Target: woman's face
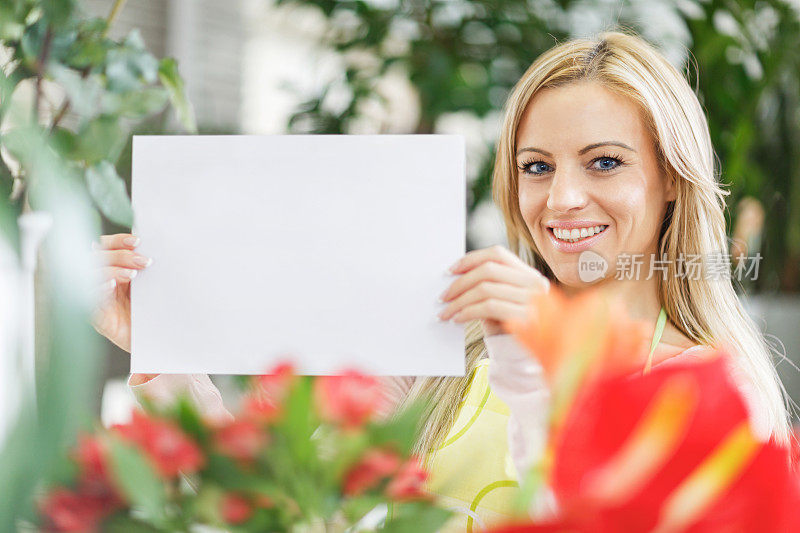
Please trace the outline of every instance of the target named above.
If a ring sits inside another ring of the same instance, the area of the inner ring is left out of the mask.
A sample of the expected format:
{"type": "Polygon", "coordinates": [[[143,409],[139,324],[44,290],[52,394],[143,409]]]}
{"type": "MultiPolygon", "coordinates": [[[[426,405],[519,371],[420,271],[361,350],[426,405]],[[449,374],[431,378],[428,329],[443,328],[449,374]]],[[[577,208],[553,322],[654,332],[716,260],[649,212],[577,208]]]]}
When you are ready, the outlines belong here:
{"type": "Polygon", "coordinates": [[[580,82],[561,87],[542,90],[530,101],[523,115],[517,131],[516,159],[521,213],[537,247],[561,284],[571,287],[579,287],[596,280],[597,256],[582,253],[588,251],[601,255],[608,265],[601,279],[614,279],[619,254],[645,254],[640,279],[647,278],[650,255],[657,252],[659,231],[668,201],[674,200],[673,189],[659,170],[654,143],[635,103],[606,89],[597,82],[580,82]],[[587,266],[587,261],[594,261],[594,266],[587,266]]]}

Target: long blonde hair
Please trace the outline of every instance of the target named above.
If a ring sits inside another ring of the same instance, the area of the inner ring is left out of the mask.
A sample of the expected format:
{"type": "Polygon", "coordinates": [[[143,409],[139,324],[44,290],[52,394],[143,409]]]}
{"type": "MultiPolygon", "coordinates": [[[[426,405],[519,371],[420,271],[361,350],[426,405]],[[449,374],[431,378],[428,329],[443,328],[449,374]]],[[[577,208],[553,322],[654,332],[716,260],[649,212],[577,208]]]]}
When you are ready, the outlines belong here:
{"type": "Polygon", "coordinates": [[[789,443],[790,435],[786,394],[772,363],[770,347],[742,306],[730,278],[716,279],[678,275],[679,258],[694,255],[704,258],[726,257],[729,252],[725,221],[725,196],[729,194],[720,183],[706,117],[696,95],[680,72],[649,44],[638,36],[619,32],[604,32],[596,40],[578,39],[566,42],[541,55],[528,69],[513,90],[506,105],[505,121],[499,139],[494,172],[493,195],[504,216],[510,248],[554,281],[532,239],[519,208],[515,155],[516,133],[520,119],[528,103],[538,91],[581,81],[596,82],[638,104],[654,141],[661,170],[675,186],[676,200],[669,204],[660,232],[659,255],[667,259],[668,271],[665,279],[658,278],[659,299],[672,323],[685,335],[698,344],[724,346],[730,349],[740,367],[751,380],[765,409],[771,435],[780,443],[789,443]]]}
{"type": "MultiPolygon", "coordinates": [[[[695,94],[682,74],[648,43],[636,35],[619,32],[603,32],[595,39],[575,39],[556,46],[538,57],[514,87],[506,103],[504,121],[497,147],[493,178],[493,199],[504,215],[509,246],[514,253],[556,283],[556,278],[537,249],[520,212],[515,157],[517,128],[526,106],[538,91],[580,81],[595,81],[639,104],[654,142],[661,169],[675,185],[676,200],[669,204],[660,232],[659,253],[667,258],[668,270],[666,279],[659,279],[659,298],[671,322],[685,335],[698,344],[728,346],[733,352],[739,365],[751,380],[765,408],[772,437],[779,443],[788,444],[791,433],[786,404],[787,396],[772,364],[770,347],[743,308],[729,279],[698,279],[677,275],[678,259],[695,253],[704,258],[729,253],[724,211],[726,191],[719,182],[715,156],[705,115],[695,94]]],[[[486,350],[479,321],[473,321],[466,328],[466,378],[422,378],[415,381],[405,403],[421,397],[430,398],[429,409],[415,449],[416,453],[432,456],[452,427],[471,374],[486,350]]]]}

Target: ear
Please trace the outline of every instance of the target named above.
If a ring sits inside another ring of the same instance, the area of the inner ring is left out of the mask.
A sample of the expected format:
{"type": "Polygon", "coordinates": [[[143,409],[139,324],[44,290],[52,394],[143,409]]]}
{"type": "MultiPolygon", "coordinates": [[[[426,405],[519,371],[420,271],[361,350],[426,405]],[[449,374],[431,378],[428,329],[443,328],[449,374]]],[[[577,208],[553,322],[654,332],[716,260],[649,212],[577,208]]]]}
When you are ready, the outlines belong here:
{"type": "Polygon", "coordinates": [[[671,176],[667,175],[665,178],[666,184],[666,190],[665,201],[675,201],[677,196],[676,191],[674,180],[671,176]]]}

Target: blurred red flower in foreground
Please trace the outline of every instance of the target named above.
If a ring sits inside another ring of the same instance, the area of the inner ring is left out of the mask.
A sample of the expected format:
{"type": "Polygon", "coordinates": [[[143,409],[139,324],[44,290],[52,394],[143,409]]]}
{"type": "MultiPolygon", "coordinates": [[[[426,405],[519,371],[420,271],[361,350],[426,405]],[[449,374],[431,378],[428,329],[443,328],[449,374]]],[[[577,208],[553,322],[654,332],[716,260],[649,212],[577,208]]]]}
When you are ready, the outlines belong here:
{"type": "Polygon", "coordinates": [[[39,504],[40,511],[45,516],[45,529],[52,531],[77,532],[85,532],[96,531],[101,520],[115,510],[114,500],[110,500],[106,497],[80,491],[74,491],[63,488],[55,488],[39,504]]]}
{"type": "Polygon", "coordinates": [[[379,381],[375,377],[362,374],[355,371],[347,371],[343,374],[336,376],[319,376],[314,383],[314,396],[316,407],[320,415],[324,420],[338,424],[348,429],[357,428],[373,418],[381,409],[384,398],[379,381]]]}
{"type": "Polygon", "coordinates": [[[242,416],[263,423],[270,423],[275,421],[282,415],[282,406],[295,383],[297,378],[294,367],[290,362],[279,364],[266,374],[257,376],[254,381],[254,390],[243,399],[242,416]]]}
{"type": "Polygon", "coordinates": [[[231,524],[240,524],[249,520],[253,513],[253,506],[247,498],[233,493],[228,493],[223,496],[220,505],[220,513],[224,521],[231,524]]]}
{"type": "Polygon", "coordinates": [[[180,471],[187,474],[197,471],[204,463],[204,457],[198,446],[174,423],[170,421],[153,418],[138,410],[134,410],[131,423],[121,425],[116,425],[111,428],[124,439],[138,446],[153,463],[159,473],[167,479],[175,478],[180,471]]]}
{"type": "Polygon", "coordinates": [[[402,501],[422,499],[427,499],[432,496],[424,490],[424,485],[428,477],[428,472],[423,469],[417,457],[412,457],[402,465],[398,472],[386,488],[387,495],[392,499],[398,501],[402,501]]]}
{"type": "Polygon", "coordinates": [[[402,459],[394,450],[372,449],[366,452],[359,462],[352,467],[345,476],[342,489],[344,494],[351,496],[356,496],[366,491],[376,487],[395,473],[400,468],[402,459]]]}
{"type": "Polygon", "coordinates": [[[90,486],[110,486],[107,467],[106,451],[100,439],[86,434],[81,434],[78,439],[78,443],[73,453],[73,457],[80,468],[80,476],[81,482],[90,486]]]}
{"type": "Polygon", "coordinates": [[[78,485],[76,489],[56,488],[49,492],[39,503],[40,510],[45,517],[46,529],[57,531],[79,531],[83,532],[96,530],[100,521],[123,506],[123,501],[108,475],[106,451],[100,439],[86,434],[79,436],[78,444],[71,455],[79,467],[78,485]]]}
{"type": "Polygon", "coordinates": [[[414,456],[403,462],[399,454],[392,450],[374,448],[367,451],[361,459],[346,473],[343,484],[343,493],[349,496],[357,496],[369,490],[375,489],[388,480],[385,490],[386,496],[395,501],[404,501],[430,498],[429,494],[424,490],[424,484],[429,474],[422,468],[418,459],[414,456]]]}
{"type": "Polygon", "coordinates": [[[268,440],[268,435],[263,428],[249,420],[243,419],[230,422],[215,429],[213,439],[215,447],[218,451],[240,461],[251,461],[255,459],[260,451],[266,444],[268,440]]]}
{"type": "Polygon", "coordinates": [[[551,520],[537,524],[519,524],[493,530],[497,533],[561,531],[591,532],[622,531],[691,532],[734,531],[800,531],[800,481],[790,467],[789,451],[771,442],[759,442],[752,432],[743,400],[728,374],[727,354],[718,351],[705,360],[664,365],[645,375],[631,371],[642,367],[641,328],[624,320],[618,324],[574,307],[579,300],[595,312],[602,309],[593,295],[583,296],[570,302],[558,293],[552,298],[540,297],[529,324],[514,324],[511,328],[544,364],[555,396],[563,401],[553,406],[550,448],[536,468],[547,481],[558,502],[558,512],[551,520]],[[625,341],[625,328],[632,328],[632,339],[625,341]]]}

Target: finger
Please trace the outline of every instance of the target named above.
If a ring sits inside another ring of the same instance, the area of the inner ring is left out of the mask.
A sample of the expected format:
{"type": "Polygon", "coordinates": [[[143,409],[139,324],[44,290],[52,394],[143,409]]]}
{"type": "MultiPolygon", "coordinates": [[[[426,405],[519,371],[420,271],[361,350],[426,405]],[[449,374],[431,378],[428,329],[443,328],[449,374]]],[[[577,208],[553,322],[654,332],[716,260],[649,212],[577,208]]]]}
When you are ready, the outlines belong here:
{"type": "Polygon", "coordinates": [[[503,322],[511,320],[523,320],[526,316],[526,306],[520,304],[491,298],[468,306],[458,312],[453,318],[453,322],[460,323],[464,323],[473,320],[480,320],[489,319],[503,322]]]}
{"type": "Polygon", "coordinates": [[[453,274],[464,273],[488,261],[493,261],[510,266],[521,265],[527,266],[519,257],[505,247],[498,245],[471,251],[466,254],[449,268],[449,272],[453,274]]]}
{"type": "Polygon", "coordinates": [[[95,252],[96,256],[103,265],[137,269],[144,269],[152,263],[152,259],[127,249],[117,249],[115,250],[99,250],[95,252]]]}
{"type": "Polygon", "coordinates": [[[92,248],[97,250],[102,249],[116,249],[125,248],[132,249],[139,245],[140,241],[139,237],[129,233],[119,233],[121,234],[101,235],[99,239],[99,244],[95,242],[92,242],[92,248]]]}
{"type": "Polygon", "coordinates": [[[492,298],[509,301],[514,303],[523,304],[528,302],[533,292],[532,288],[514,286],[502,283],[487,281],[481,281],[472,288],[466,291],[452,301],[439,315],[440,320],[447,320],[467,306],[473,304],[492,298]]]}
{"type": "Polygon", "coordinates": [[[523,287],[536,284],[538,280],[533,273],[534,269],[523,270],[517,267],[512,267],[492,261],[489,261],[463,274],[450,285],[440,297],[442,301],[449,301],[457,297],[477,284],[482,281],[495,281],[523,287]]]}
{"type": "Polygon", "coordinates": [[[102,302],[104,302],[110,299],[114,293],[117,286],[117,281],[115,278],[111,278],[102,283],[100,286],[95,289],[94,294],[95,300],[102,302]]]}
{"type": "Polygon", "coordinates": [[[106,280],[115,279],[118,284],[123,284],[128,283],[138,275],[138,270],[118,267],[103,267],[101,270],[102,279],[106,280]]]}

